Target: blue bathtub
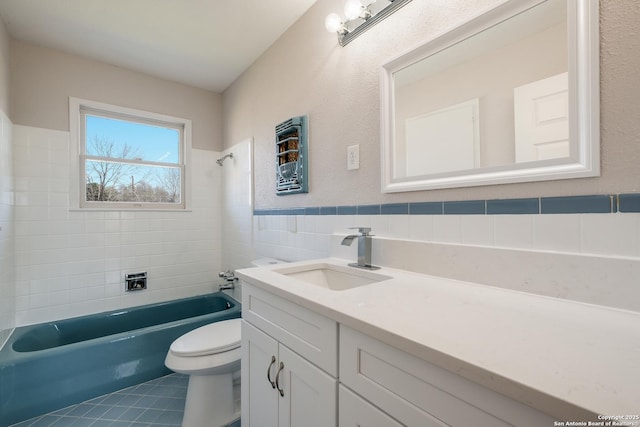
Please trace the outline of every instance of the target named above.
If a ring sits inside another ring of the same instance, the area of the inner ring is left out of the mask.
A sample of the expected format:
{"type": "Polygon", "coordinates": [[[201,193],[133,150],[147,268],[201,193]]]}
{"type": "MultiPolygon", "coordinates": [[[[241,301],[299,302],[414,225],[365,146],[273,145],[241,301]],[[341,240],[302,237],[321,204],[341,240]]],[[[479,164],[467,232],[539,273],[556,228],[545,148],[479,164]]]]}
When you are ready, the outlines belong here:
{"type": "Polygon", "coordinates": [[[241,317],[240,303],[220,292],[212,294],[142,306],[17,328],[0,353],[0,426],[5,426],[171,373],[164,365],[164,359],[171,342],[188,331],[209,323],[241,317]]]}

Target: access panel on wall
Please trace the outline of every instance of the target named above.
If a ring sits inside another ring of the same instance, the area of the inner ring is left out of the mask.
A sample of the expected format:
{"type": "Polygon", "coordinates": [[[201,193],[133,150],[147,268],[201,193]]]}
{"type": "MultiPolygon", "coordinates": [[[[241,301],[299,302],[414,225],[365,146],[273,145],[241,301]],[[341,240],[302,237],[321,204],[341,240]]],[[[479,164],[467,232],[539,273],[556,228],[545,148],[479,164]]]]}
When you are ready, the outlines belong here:
{"type": "Polygon", "coordinates": [[[308,192],[308,175],[307,171],[308,139],[307,116],[298,116],[290,119],[276,126],[276,195],[283,195],[308,192]]]}

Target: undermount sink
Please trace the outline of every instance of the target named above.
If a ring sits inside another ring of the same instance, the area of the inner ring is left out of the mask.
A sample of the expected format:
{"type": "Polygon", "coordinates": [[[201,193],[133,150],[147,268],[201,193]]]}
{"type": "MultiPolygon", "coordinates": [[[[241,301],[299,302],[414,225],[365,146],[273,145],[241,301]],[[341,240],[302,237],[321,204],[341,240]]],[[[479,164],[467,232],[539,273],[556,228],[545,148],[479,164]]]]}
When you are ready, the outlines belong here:
{"type": "Polygon", "coordinates": [[[302,281],[309,284],[323,288],[338,291],[350,289],[390,279],[391,277],[351,267],[346,267],[325,263],[301,266],[280,268],[273,271],[302,281]]]}

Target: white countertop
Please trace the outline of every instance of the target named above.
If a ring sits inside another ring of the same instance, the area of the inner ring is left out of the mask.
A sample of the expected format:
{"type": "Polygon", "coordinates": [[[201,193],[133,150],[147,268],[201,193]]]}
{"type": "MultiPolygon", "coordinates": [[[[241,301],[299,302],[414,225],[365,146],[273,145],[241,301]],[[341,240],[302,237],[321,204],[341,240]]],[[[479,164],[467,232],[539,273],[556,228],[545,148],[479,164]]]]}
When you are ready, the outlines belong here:
{"type": "Polygon", "coordinates": [[[346,266],[348,261],[328,257],[324,259],[238,270],[237,275],[246,282],[269,291],[400,349],[561,419],[589,414],[616,415],[640,415],[640,313],[541,296],[444,278],[385,268],[374,271],[392,279],[347,290],[335,291],[308,284],[272,271],[286,267],[307,265],[322,262],[346,266]]]}

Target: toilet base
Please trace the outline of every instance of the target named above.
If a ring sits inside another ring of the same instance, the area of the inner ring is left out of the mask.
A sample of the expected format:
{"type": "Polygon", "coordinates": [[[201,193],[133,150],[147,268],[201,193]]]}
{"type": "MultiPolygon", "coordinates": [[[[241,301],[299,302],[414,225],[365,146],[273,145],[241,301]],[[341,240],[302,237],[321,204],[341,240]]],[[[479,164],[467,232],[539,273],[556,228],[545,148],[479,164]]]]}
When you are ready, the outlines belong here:
{"type": "Polygon", "coordinates": [[[229,373],[216,375],[190,375],[182,425],[184,427],[220,427],[225,426],[239,418],[241,414],[236,409],[233,390],[233,373],[229,373]]]}

